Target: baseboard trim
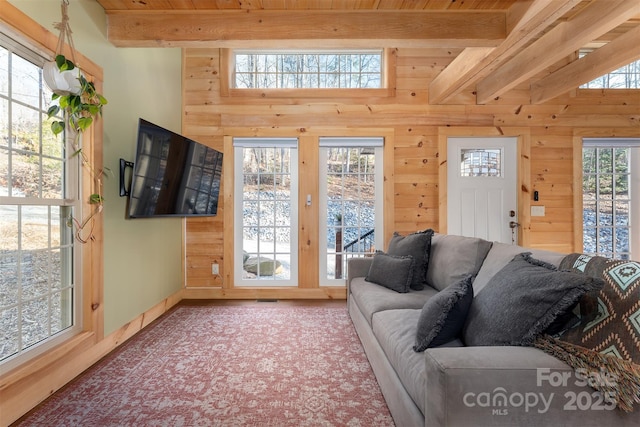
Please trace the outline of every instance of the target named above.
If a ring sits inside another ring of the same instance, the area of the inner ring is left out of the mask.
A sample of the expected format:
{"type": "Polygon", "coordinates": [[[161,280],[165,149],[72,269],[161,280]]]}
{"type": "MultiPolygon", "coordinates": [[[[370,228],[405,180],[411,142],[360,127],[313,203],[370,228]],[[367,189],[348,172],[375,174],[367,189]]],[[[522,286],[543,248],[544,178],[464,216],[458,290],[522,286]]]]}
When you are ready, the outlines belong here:
{"type": "Polygon", "coordinates": [[[249,299],[253,300],[260,299],[276,299],[278,300],[305,299],[346,300],[346,287],[340,287],[300,288],[295,287],[267,288],[245,287],[223,288],[202,288],[184,287],[183,299],[187,300],[192,299],[249,299]]]}

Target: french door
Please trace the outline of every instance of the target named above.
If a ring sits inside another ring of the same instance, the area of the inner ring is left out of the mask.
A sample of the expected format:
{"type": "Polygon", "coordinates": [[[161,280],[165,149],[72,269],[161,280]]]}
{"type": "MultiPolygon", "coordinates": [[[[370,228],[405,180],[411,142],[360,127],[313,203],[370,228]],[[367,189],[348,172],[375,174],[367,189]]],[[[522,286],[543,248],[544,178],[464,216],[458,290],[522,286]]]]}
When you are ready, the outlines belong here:
{"type": "Polygon", "coordinates": [[[236,201],[234,205],[235,226],[234,283],[239,286],[297,286],[298,256],[297,248],[298,210],[297,138],[234,138],[234,156],[236,175],[234,192],[236,201]]]}
{"type": "Polygon", "coordinates": [[[383,249],[383,216],[382,212],[383,188],[383,138],[332,138],[327,137],[319,139],[320,207],[320,286],[344,286],[347,275],[347,262],[349,258],[371,255],[376,249],[383,249]]]}
{"type": "MultiPolygon", "coordinates": [[[[298,268],[312,268],[319,272],[318,286],[344,286],[346,282],[348,258],[366,256],[383,247],[383,137],[349,138],[319,137],[316,143],[306,149],[318,150],[318,165],[319,185],[318,194],[302,194],[303,200],[299,200],[299,182],[306,178],[298,173],[298,138],[234,138],[234,281],[235,286],[267,287],[286,286],[300,286],[298,268]],[[316,259],[300,259],[298,251],[299,224],[305,224],[299,216],[305,214],[299,203],[318,210],[318,222],[310,226],[318,231],[316,259]]],[[[306,278],[314,283],[304,283],[305,287],[314,286],[315,275],[306,278]]]]}
{"type": "Polygon", "coordinates": [[[583,252],[618,259],[638,259],[640,252],[640,197],[638,190],[640,186],[640,138],[584,138],[583,146],[583,252]]]}

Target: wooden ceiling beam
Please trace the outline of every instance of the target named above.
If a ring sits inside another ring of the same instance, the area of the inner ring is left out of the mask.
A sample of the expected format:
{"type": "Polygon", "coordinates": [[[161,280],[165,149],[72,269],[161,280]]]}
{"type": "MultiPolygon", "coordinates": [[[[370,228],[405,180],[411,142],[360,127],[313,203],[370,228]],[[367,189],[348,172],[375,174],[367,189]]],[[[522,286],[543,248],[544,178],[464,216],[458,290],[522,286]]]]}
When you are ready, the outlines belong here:
{"type": "Polygon", "coordinates": [[[477,84],[476,104],[484,104],[510,90],[568,56],[598,37],[640,14],[640,2],[636,0],[614,0],[610,1],[594,1],[571,20],[559,24],[512,58],[484,79],[477,84]]]}
{"type": "Polygon", "coordinates": [[[537,104],[542,103],[603,75],[635,61],[640,60],[640,26],[638,26],[591,53],[571,63],[531,85],[531,104],[537,104]]]}
{"type": "Polygon", "coordinates": [[[580,0],[559,1],[555,0],[530,0],[517,3],[508,10],[507,24],[510,31],[505,41],[495,48],[467,48],[444,70],[431,82],[429,90],[429,104],[444,103],[488,75],[520,50],[528,43],[540,34],[561,17],[582,1],[580,0]]]}
{"type": "Polygon", "coordinates": [[[303,11],[245,10],[157,11],[108,11],[108,39],[117,47],[189,47],[198,46],[221,47],[273,47],[276,40],[283,47],[402,47],[452,47],[497,46],[506,36],[506,13],[502,11],[393,11],[325,10],[303,11]]]}

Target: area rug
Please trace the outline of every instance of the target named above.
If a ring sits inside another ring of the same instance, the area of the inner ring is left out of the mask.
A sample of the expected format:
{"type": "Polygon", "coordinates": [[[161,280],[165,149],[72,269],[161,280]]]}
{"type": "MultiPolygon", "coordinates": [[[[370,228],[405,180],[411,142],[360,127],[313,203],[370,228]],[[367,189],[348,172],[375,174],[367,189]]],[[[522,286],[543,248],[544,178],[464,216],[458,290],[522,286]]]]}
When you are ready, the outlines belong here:
{"type": "Polygon", "coordinates": [[[296,306],[268,303],[236,306],[178,306],[47,400],[15,425],[22,426],[368,426],[393,426],[393,422],[355,331],[343,306],[296,306]]]}

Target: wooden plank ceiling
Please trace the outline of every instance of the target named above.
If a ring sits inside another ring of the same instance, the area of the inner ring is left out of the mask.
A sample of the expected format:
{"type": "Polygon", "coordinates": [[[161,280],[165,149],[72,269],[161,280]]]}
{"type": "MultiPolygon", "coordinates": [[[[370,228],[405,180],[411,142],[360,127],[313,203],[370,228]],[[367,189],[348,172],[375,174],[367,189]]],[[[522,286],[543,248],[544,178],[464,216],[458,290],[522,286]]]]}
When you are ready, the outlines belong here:
{"type": "Polygon", "coordinates": [[[107,13],[109,40],[118,47],[199,47],[344,48],[377,47],[402,48],[444,47],[458,53],[456,59],[432,81],[429,90],[430,104],[446,103],[462,91],[474,89],[478,104],[484,104],[523,83],[530,84],[532,103],[541,103],[575,88],[588,81],[640,58],[640,1],[636,0],[97,0],[107,13]],[[582,48],[597,49],[580,60],[577,53],[582,48]]]}

